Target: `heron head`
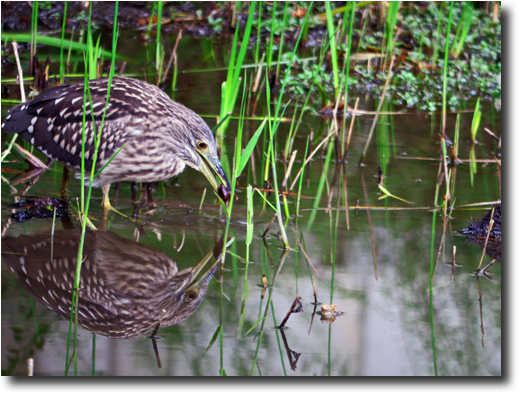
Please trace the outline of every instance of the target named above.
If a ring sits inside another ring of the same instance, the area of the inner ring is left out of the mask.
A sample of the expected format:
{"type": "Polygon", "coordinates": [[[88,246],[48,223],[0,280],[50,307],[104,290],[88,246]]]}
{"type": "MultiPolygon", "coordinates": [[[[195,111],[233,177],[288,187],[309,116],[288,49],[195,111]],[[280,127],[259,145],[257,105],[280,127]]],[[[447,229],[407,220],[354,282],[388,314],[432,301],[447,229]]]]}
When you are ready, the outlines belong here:
{"type": "Polygon", "coordinates": [[[190,136],[184,140],[184,146],[189,152],[188,158],[185,163],[202,173],[208,180],[216,192],[218,190],[219,184],[218,178],[230,191],[230,184],[220,162],[215,140],[211,130],[200,118],[197,127],[189,127],[190,131],[190,136]]]}
{"type": "Polygon", "coordinates": [[[165,315],[163,318],[162,325],[167,326],[179,324],[193,314],[198,308],[202,302],[207,291],[208,284],[214,276],[217,270],[221,265],[221,259],[217,258],[215,262],[207,269],[208,263],[214,255],[212,250],[196,265],[185,269],[177,273],[170,283],[172,290],[170,298],[162,300],[166,303],[159,308],[164,311],[165,315]]]}

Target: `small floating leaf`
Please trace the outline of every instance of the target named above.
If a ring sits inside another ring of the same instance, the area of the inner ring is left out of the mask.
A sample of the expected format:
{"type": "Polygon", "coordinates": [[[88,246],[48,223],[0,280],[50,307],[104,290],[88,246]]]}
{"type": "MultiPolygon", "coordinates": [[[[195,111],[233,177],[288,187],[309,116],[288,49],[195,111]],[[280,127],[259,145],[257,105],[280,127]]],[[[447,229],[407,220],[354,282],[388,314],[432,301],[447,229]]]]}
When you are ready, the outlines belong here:
{"type": "Polygon", "coordinates": [[[386,195],[379,197],[379,200],[386,198],[388,196],[392,197],[401,201],[405,202],[409,204],[415,204],[402,198],[396,196],[390,193],[384,186],[380,185],[378,185],[379,189],[386,195]]]}

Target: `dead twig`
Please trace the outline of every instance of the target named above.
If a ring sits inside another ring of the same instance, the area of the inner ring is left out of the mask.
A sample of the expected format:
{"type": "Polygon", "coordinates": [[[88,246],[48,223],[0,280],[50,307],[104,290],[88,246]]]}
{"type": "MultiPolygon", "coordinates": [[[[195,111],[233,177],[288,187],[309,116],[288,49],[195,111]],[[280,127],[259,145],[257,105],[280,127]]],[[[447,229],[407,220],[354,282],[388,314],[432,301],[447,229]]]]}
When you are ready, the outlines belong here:
{"type": "Polygon", "coordinates": [[[303,308],[302,303],[301,301],[302,297],[301,295],[297,295],[290,309],[285,317],[281,323],[279,327],[282,328],[286,327],[285,325],[289,318],[292,313],[296,313],[303,312],[303,308]]]}
{"type": "MultiPolygon", "coordinates": [[[[13,41],[12,45],[15,56],[18,72],[18,82],[20,87],[21,97],[22,102],[26,102],[26,97],[24,87],[23,77],[23,73],[18,53],[18,46],[17,42],[13,41]]],[[[11,151],[12,147],[16,140],[19,134],[14,134],[8,147],[2,154],[0,161],[2,162],[5,158],[11,151]]]]}

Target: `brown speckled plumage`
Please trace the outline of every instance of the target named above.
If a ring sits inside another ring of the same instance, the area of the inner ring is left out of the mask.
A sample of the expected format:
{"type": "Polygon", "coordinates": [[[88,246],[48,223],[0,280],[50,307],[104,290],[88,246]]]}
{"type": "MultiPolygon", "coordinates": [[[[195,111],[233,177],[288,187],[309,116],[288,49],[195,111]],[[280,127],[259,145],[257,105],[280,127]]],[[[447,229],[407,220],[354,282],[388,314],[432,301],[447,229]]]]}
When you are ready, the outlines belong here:
{"type": "MultiPolygon", "coordinates": [[[[181,174],[187,165],[204,173],[216,190],[214,184],[203,169],[204,161],[209,161],[212,168],[224,183],[228,183],[217,157],[215,140],[207,124],[195,113],[184,106],[171,100],[163,91],[152,85],[132,78],[113,78],[95,168],[97,172],[105,165],[118,149],[124,147],[94,181],[94,186],[107,186],[118,181],[153,182],[165,180],[181,174]]],[[[81,166],[83,115],[84,83],[72,83],[51,88],[30,101],[11,108],[2,126],[2,130],[8,133],[17,133],[48,157],[63,163],[72,169],[79,170],[81,166]]],[[[105,109],[108,87],[108,78],[89,81],[91,99],[86,99],[85,146],[85,167],[89,175],[94,163],[94,131],[98,133],[105,109]]]]}
{"type": "MultiPolygon", "coordinates": [[[[84,248],[84,260],[82,265],[79,296],[78,319],[79,325],[96,333],[113,338],[131,338],[145,334],[157,328],[179,324],[197,310],[205,296],[208,284],[219,266],[219,260],[211,266],[209,262],[215,253],[218,258],[221,249],[215,248],[196,266],[179,270],[175,261],[158,249],[120,237],[114,233],[98,231],[86,234],[84,248]],[[202,278],[196,280],[200,273],[202,278]]],[[[69,319],[79,239],[79,231],[57,231],[53,239],[47,234],[34,236],[6,237],[2,238],[2,260],[15,275],[20,285],[46,307],[69,319]]]]}

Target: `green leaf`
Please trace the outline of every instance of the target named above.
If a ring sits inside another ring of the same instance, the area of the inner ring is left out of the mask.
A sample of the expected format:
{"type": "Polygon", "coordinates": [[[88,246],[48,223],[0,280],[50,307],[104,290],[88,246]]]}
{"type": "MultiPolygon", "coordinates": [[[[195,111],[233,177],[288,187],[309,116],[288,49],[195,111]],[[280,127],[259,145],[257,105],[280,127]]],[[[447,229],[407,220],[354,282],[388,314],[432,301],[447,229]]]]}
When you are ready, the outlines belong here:
{"type": "Polygon", "coordinates": [[[210,342],[210,343],[204,353],[201,357],[205,357],[204,356],[207,352],[214,344],[220,333],[222,329],[222,327],[220,326],[218,326],[216,331],[213,336],[210,342]]]}
{"type": "Polygon", "coordinates": [[[271,314],[270,313],[266,315],[255,323],[249,330],[245,335],[249,335],[247,334],[249,333],[261,322],[267,317],[271,314]]]}
{"type": "Polygon", "coordinates": [[[328,97],[321,84],[317,82],[315,82],[315,84],[318,90],[319,94],[320,95],[322,104],[321,105],[323,109],[327,104],[328,106],[329,101],[328,97]]]}
{"type": "Polygon", "coordinates": [[[380,185],[378,185],[379,189],[386,195],[384,195],[378,198],[380,199],[378,200],[386,198],[388,196],[392,197],[401,201],[411,204],[413,204],[413,202],[408,201],[402,198],[396,196],[390,193],[384,186],[380,185]]]}
{"type": "Polygon", "coordinates": [[[237,171],[235,172],[237,178],[241,173],[245,167],[260,136],[265,126],[267,120],[266,118],[258,128],[255,133],[250,140],[240,158],[240,162],[239,162],[237,171]]]}
{"type": "Polygon", "coordinates": [[[127,144],[126,142],[122,147],[117,150],[117,151],[101,169],[96,173],[95,174],[93,178],[94,179],[103,171],[105,167],[109,165],[111,162],[118,154],[127,144]]]}
{"type": "MultiPolygon", "coordinates": [[[[217,130],[225,121],[232,113],[230,112],[226,114],[212,130],[213,135],[216,129],[217,130]]],[[[222,85],[222,90],[224,90],[225,81],[222,85]]]]}
{"type": "Polygon", "coordinates": [[[475,140],[479,127],[481,118],[480,103],[480,98],[478,98],[475,106],[474,113],[472,121],[471,128],[472,139],[475,140]]]}
{"type": "Polygon", "coordinates": [[[243,286],[243,299],[247,299],[248,298],[249,290],[249,281],[246,279],[244,279],[243,286]]]}
{"type": "MultiPolygon", "coordinates": [[[[31,35],[24,33],[2,33],[2,39],[8,41],[25,42],[23,43],[31,42],[31,35]]],[[[62,44],[61,38],[50,37],[38,35],[37,40],[38,44],[41,44],[55,47],[60,48],[62,44]]],[[[68,45],[74,50],[82,51],[86,51],[88,45],[68,40],[63,40],[63,45],[68,45]]],[[[101,50],[100,53],[106,56],[111,56],[112,52],[105,50],[101,50]]],[[[117,55],[115,56],[120,59],[124,57],[117,55]]]]}
{"type": "Polygon", "coordinates": [[[252,243],[253,233],[253,229],[254,227],[252,219],[253,217],[253,189],[251,185],[248,185],[247,190],[247,231],[246,244],[249,245],[252,243]]]}

